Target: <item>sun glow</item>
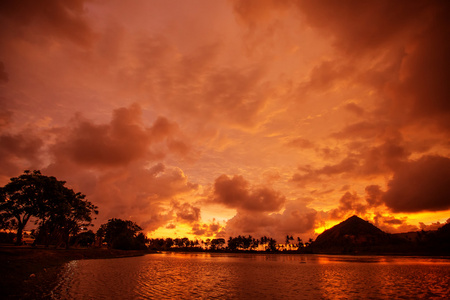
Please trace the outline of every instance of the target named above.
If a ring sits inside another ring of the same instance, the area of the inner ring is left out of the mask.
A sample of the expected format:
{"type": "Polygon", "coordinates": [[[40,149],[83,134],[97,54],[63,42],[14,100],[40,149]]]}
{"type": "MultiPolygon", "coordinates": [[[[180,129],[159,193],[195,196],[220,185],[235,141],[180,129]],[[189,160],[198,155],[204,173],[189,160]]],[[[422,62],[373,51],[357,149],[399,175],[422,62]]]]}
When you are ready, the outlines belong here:
{"type": "Polygon", "coordinates": [[[314,229],[314,233],[318,235],[322,233],[326,230],[329,229],[334,226],[340,223],[342,221],[338,220],[339,221],[333,220],[329,220],[331,221],[325,221],[321,226],[314,229]]]}

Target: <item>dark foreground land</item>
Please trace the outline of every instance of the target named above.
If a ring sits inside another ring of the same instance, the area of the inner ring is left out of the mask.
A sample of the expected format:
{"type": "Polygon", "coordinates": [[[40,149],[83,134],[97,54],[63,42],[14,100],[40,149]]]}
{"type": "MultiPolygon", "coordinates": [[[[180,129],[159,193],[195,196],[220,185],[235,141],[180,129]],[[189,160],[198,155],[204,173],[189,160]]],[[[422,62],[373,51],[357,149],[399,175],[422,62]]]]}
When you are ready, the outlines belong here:
{"type": "Polygon", "coordinates": [[[73,260],[87,259],[114,258],[143,255],[149,252],[144,251],[134,250],[127,251],[110,249],[47,249],[26,247],[4,246],[0,246],[0,299],[43,299],[50,298],[49,292],[56,286],[58,276],[61,271],[64,264],[73,260]]]}

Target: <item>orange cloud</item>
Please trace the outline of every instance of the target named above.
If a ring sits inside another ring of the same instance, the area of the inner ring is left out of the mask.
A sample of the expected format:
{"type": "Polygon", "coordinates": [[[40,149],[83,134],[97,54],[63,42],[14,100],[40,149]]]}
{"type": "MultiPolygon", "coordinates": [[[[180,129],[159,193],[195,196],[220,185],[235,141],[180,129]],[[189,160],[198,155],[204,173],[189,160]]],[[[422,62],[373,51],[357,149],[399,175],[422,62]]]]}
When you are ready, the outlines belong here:
{"type": "Polygon", "coordinates": [[[219,224],[213,221],[213,222],[208,224],[204,223],[203,224],[197,223],[194,224],[191,230],[191,233],[197,236],[208,237],[213,237],[211,236],[227,238],[226,237],[223,231],[223,227],[219,224]]]}
{"type": "Polygon", "coordinates": [[[178,152],[187,152],[188,146],[184,143],[180,141],[176,142],[170,139],[174,134],[176,130],[176,125],[171,123],[166,119],[161,117],[156,120],[152,127],[147,128],[143,125],[141,108],[136,104],[128,108],[122,108],[115,110],[110,124],[103,124],[99,125],[83,119],[79,117],[74,120],[74,125],[68,129],[68,133],[61,136],[59,142],[54,147],[53,151],[57,157],[65,157],[78,163],[93,167],[104,167],[125,165],[142,158],[153,159],[162,158],[165,154],[157,149],[150,149],[153,144],[169,139],[170,148],[174,149],[178,152]]]}
{"type": "Polygon", "coordinates": [[[339,206],[331,211],[330,214],[331,219],[343,219],[349,216],[354,214],[361,215],[365,214],[366,210],[366,206],[360,202],[359,196],[355,193],[351,193],[347,191],[339,200],[339,206]]]}
{"type": "Polygon", "coordinates": [[[252,212],[240,211],[232,218],[228,221],[225,227],[225,231],[228,236],[236,236],[240,234],[248,234],[252,235],[256,238],[263,236],[271,236],[278,240],[278,242],[282,243],[287,235],[297,235],[304,236],[313,234],[313,230],[316,224],[317,212],[313,209],[308,208],[301,202],[288,202],[285,209],[282,213],[252,212]]]}
{"type": "Polygon", "coordinates": [[[191,223],[194,222],[198,222],[200,219],[200,208],[192,205],[186,202],[181,204],[177,202],[173,202],[173,210],[176,211],[177,220],[183,222],[191,223]]]}
{"type": "Polygon", "coordinates": [[[248,181],[247,181],[241,176],[235,175],[232,179],[225,175],[221,175],[215,180],[214,187],[214,196],[212,200],[214,202],[223,204],[228,207],[233,208],[256,212],[273,211],[279,210],[285,202],[285,197],[278,192],[266,187],[255,188],[250,186],[248,181]]]}

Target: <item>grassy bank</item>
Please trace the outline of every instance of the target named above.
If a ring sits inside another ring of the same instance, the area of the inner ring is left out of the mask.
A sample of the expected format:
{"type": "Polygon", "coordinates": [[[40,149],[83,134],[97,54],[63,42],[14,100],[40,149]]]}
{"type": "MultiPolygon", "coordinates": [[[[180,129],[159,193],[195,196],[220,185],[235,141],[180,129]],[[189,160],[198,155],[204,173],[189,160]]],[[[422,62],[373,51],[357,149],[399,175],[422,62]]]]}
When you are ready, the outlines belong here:
{"type": "Polygon", "coordinates": [[[144,251],[134,250],[129,251],[109,249],[47,249],[26,247],[4,246],[0,246],[0,294],[3,299],[45,299],[50,291],[55,287],[58,277],[63,265],[68,262],[74,260],[87,259],[114,258],[143,255],[149,252],[144,251]]]}

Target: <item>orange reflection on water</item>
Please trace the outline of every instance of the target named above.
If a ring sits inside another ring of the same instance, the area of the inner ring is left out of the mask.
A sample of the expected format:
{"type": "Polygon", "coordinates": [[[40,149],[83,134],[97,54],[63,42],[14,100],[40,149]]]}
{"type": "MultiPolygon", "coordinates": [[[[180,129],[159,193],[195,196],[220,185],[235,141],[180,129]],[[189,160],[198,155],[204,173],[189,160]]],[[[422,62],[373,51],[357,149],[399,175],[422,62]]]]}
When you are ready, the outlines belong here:
{"type": "Polygon", "coordinates": [[[57,288],[53,292],[54,299],[108,299],[112,298],[131,299],[191,299],[195,298],[244,299],[264,298],[269,299],[291,298],[300,299],[348,299],[435,298],[449,296],[450,260],[372,256],[308,255],[274,254],[224,254],[202,253],[167,253],[120,259],[79,261],[68,264],[57,288]]]}

